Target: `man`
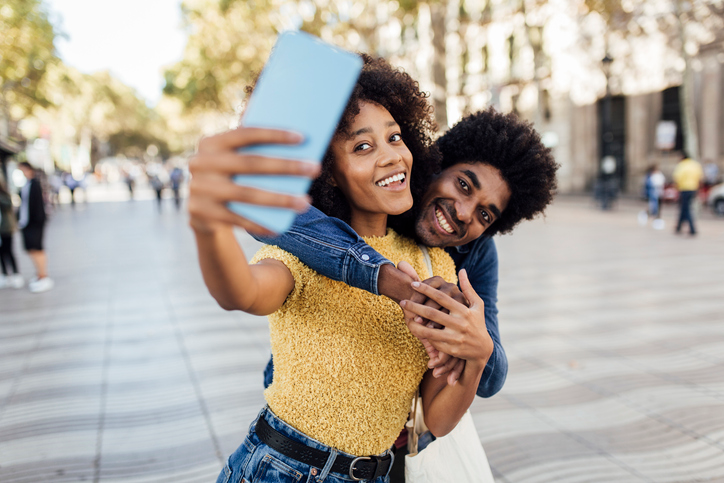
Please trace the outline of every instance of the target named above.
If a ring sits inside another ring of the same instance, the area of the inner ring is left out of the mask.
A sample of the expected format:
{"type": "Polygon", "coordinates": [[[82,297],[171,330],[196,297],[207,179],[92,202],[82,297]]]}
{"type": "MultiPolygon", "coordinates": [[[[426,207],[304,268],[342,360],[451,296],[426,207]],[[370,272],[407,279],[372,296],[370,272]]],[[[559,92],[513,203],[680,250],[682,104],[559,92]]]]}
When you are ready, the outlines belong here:
{"type": "Polygon", "coordinates": [[[696,235],[696,231],[693,217],[691,211],[691,204],[699,188],[704,175],[701,165],[696,161],[689,158],[686,152],[682,152],[681,158],[676,166],[673,174],[673,178],[679,192],[679,205],[680,213],[675,233],[680,235],[683,222],[688,222],[691,236],[696,235]]]}
{"type": "Polygon", "coordinates": [[[18,165],[28,182],[21,189],[21,202],[18,225],[21,228],[25,247],[36,269],[36,277],[28,285],[29,290],[34,293],[38,293],[48,291],[54,287],[54,281],[48,277],[47,268],[47,258],[43,246],[43,240],[46,217],[42,188],[36,176],[34,168],[27,162],[23,162],[18,165]]]}

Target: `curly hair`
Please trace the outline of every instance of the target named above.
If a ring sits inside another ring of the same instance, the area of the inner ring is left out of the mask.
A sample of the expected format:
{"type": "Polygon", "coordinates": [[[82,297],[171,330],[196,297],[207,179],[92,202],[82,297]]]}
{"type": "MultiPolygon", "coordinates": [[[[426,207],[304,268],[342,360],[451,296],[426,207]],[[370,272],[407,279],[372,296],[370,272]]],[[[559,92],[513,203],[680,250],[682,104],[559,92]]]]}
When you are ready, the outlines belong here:
{"type": "Polygon", "coordinates": [[[502,177],[509,187],[511,195],[507,206],[498,219],[486,229],[485,234],[490,236],[500,233],[509,233],[523,219],[530,220],[543,211],[552,202],[556,188],[556,171],[559,166],[555,161],[550,149],[544,146],[539,135],[530,123],[519,118],[513,114],[502,114],[489,107],[488,109],[465,117],[437,140],[436,145],[442,155],[442,168],[445,169],[457,163],[483,163],[498,169],[502,177]]]}
{"type": "MultiPolygon", "coordinates": [[[[374,58],[366,54],[360,54],[364,62],[363,68],[336,130],[332,142],[349,135],[349,129],[355,118],[360,113],[360,102],[369,102],[385,107],[400,126],[401,137],[412,154],[414,162],[409,180],[414,204],[418,204],[424,195],[434,174],[439,170],[439,157],[435,150],[431,150],[433,134],[437,128],[432,113],[433,109],[427,99],[430,95],[420,91],[418,83],[402,70],[393,68],[384,58],[374,58]]],[[[349,203],[340,189],[331,184],[334,155],[329,147],[323,159],[321,175],[312,183],[309,193],[312,198],[312,204],[326,214],[341,219],[349,224],[351,213],[349,203]]],[[[415,214],[413,210],[401,214],[388,217],[388,225],[404,236],[414,237],[415,214]]]]}

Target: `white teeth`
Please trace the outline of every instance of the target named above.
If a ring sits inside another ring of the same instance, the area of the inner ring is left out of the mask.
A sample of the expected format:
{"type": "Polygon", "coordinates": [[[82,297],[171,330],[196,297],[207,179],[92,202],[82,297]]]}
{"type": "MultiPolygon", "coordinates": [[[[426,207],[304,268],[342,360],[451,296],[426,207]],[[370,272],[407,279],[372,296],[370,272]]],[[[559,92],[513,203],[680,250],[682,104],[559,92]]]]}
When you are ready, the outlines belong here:
{"type": "Polygon", "coordinates": [[[436,217],[440,225],[446,232],[450,234],[454,234],[454,231],[450,226],[443,215],[441,211],[437,207],[435,210],[436,217]]]}
{"type": "Polygon", "coordinates": [[[384,187],[388,185],[393,182],[400,181],[405,179],[405,174],[396,174],[378,182],[376,184],[381,187],[384,187]]]}

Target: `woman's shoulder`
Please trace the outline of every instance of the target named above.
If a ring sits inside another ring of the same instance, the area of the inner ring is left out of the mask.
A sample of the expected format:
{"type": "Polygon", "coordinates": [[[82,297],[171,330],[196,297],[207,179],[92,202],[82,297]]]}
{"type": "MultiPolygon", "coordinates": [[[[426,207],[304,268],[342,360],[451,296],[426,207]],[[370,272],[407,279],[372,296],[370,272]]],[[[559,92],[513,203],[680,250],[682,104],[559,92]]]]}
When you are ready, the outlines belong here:
{"type": "Polygon", "coordinates": [[[295,273],[304,271],[304,269],[311,270],[299,260],[299,258],[275,245],[263,245],[253,256],[249,263],[254,264],[266,259],[272,259],[280,261],[289,268],[290,272],[294,275],[295,273]]]}

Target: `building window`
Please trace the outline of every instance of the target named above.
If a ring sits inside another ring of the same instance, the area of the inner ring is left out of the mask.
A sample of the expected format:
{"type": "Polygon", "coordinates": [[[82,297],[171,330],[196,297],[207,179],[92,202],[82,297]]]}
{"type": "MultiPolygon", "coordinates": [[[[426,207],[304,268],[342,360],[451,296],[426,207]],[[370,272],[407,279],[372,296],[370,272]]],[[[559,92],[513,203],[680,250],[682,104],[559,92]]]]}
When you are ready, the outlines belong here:
{"type": "Polygon", "coordinates": [[[668,121],[675,121],[677,128],[674,150],[683,150],[683,128],[681,116],[680,93],[679,95],[680,86],[676,86],[664,90],[662,94],[662,111],[661,120],[668,121]]]}

